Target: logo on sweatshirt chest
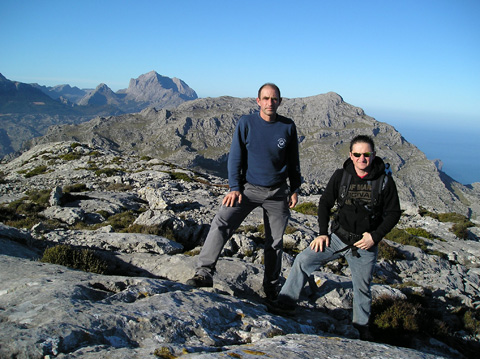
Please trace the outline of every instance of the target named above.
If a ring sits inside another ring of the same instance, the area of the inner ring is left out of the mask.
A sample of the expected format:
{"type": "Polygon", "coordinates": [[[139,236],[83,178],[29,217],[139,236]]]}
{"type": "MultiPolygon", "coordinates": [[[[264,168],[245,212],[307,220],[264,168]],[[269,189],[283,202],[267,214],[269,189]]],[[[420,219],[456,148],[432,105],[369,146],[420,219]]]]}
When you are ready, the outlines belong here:
{"type": "Polygon", "coordinates": [[[281,149],[285,148],[287,142],[286,139],[282,138],[279,138],[277,141],[277,146],[281,149]]]}

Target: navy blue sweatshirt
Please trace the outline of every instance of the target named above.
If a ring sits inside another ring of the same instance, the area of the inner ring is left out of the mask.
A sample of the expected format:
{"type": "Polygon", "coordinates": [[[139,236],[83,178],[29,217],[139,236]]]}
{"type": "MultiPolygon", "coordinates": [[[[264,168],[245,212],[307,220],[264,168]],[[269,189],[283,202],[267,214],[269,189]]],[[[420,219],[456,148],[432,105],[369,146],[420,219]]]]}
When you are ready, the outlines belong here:
{"type": "Polygon", "coordinates": [[[228,160],[228,170],[229,186],[232,191],[241,191],[245,182],[266,187],[278,185],[289,179],[291,192],[295,192],[300,186],[301,180],[297,133],[295,124],[292,120],[277,114],[276,121],[270,122],[263,120],[258,112],[251,115],[242,116],[237,125],[232,142],[228,160]]]}

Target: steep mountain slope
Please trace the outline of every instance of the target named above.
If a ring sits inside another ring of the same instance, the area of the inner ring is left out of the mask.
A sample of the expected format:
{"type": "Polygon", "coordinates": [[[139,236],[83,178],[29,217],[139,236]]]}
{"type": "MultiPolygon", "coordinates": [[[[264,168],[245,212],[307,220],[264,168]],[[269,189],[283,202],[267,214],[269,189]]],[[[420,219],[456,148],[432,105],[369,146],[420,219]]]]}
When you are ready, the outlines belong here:
{"type": "MultiPolygon", "coordinates": [[[[349,139],[358,134],[366,134],[375,137],[378,155],[391,164],[404,208],[419,205],[439,211],[455,211],[463,214],[478,213],[471,204],[476,195],[463,196],[464,187],[441,174],[432,162],[417,148],[408,142],[391,126],[366,115],[362,109],[348,104],[336,92],[305,98],[285,99],[278,112],[294,119],[298,127],[302,173],[307,183],[316,184],[315,189],[324,186],[335,169],[341,166],[348,154],[349,139]]],[[[100,117],[76,126],[58,126],[51,128],[46,136],[35,140],[33,144],[69,140],[87,142],[117,150],[164,159],[189,168],[206,170],[225,177],[228,154],[232,136],[236,123],[242,114],[255,112],[258,106],[253,98],[242,99],[229,97],[199,99],[184,103],[172,110],[147,109],[139,113],[106,118],[100,117]]]]}

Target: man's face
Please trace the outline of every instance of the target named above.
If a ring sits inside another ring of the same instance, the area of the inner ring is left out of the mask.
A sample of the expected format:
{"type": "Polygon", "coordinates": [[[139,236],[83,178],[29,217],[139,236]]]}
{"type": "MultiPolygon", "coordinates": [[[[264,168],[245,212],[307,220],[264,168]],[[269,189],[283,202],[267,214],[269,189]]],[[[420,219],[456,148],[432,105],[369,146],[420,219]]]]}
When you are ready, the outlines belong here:
{"type": "Polygon", "coordinates": [[[281,100],[278,95],[278,94],[274,88],[269,86],[265,86],[261,91],[260,98],[257,98],[257,103],[260,107],[260,111],[262,118],[269,118],[275,115],[278,108],[280,104],[281,100]]]}
{"type": "Polygon", "coordinates": [[[356,143],[352,146],[352,152],[350,152],[350,158],[353,162],[354,166],[357,171],[364,172],[364,171],[368,172],[376,154],[372,150],[371,146],[367,143],[360,142],[356,143]],[[355,156],[360,154],[360,156],[358,157],[355,156]]]}

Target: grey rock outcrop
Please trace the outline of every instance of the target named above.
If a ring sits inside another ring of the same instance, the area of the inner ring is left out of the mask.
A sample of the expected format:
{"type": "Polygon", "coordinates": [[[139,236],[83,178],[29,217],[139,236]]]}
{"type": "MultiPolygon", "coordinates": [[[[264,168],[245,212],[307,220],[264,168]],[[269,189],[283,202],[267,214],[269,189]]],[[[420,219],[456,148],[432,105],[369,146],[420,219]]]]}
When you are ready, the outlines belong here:
{"type": "MultiPolygon", "coordinates": [[[[222,178],[177,167],[165,161],[134,156],[75,142],[61,142],[37,146],[1,167],[5,179],[0,185],[0,203],[4,209],[23,200],[25,204],[33,202],[32,192],[46,192],[45,208],[36,215],[37,224],[30,229],[17,229],[0,223],[0,357],[33,358],[95,358],[195,357],[206,358],[263,356],[293,358],[311,358],[339,355],[343,358],[397,357],[406,358],[458,358],[473,357],[470,352],[438,339],[417,337],[410,345],[414,350],[381,343],[360,342],[351,322],[352,291],[349,268],[338,262],[317,271],[303,293],[295,317],[282,317],[268,312],[263,297],[262,211],[253,211],[225,247],[218,264],[213,288],[196,289],[184,284],[194,273],[196,256],[226,189],[222,178]],[[108,263],[108,271],[104,275],[83,272],[39,261],[44,249],[58,244],[91,250],[108,263]],[[164,233],[120,232],[117,222],[110,219],[123,214],[133,216],[129,229],[170,229],[164,233]],[[83,212],[83,220],[57,216],[53,227],[47,214],[58,209],[83,212]],[[44,172],[33,176],[24,175],[43,165],[48,167],[44,172]],[[80,184],[83,192],[71,192],[72,186],[80,184]],[[58,200],[50,202],[51,194],[57,194],[58,200]]],[[[402,216],[400,227],[422,228],[436,235],[436,239],[424,239],[429,249],[444,252],[448,260],[415,247],[384,240],[404,256],[394,261],[380,258],[376,267],[377,276],[384,279],[372,287],[374,298],[407,298],[409,293],[422,294],[430,307],[451,314],[458,303],[473,311],[480,307],[480,252],[478,227],[471,228],[471,239],[461,240],[448,230],[450,225],[415,213],[402,216]]],[[[306,247],[316,234],[316,217],[293,211],[285,241],[283,276],[288,276],[295,254],[306,247]]],[[[458,324],[450,314],[451,328],[457,328],[456,340],[462,343],[478,343],[479,338],[458,329],[458,324]]],[[[318,202],[319,194],[299,196],[302,202],[318,202]]]]}

